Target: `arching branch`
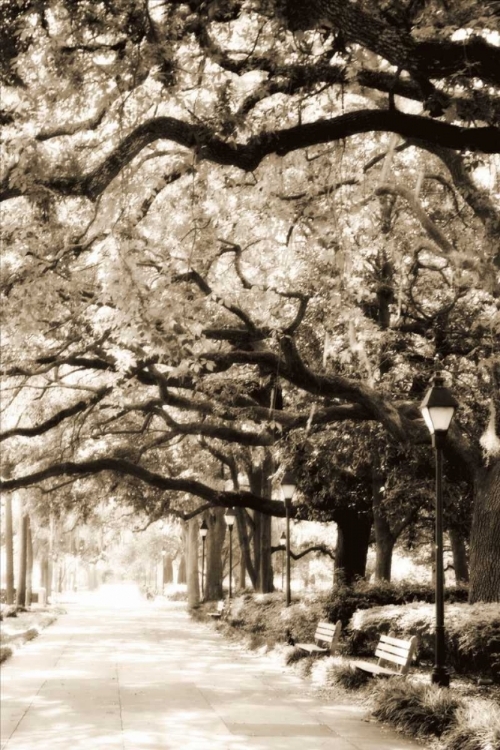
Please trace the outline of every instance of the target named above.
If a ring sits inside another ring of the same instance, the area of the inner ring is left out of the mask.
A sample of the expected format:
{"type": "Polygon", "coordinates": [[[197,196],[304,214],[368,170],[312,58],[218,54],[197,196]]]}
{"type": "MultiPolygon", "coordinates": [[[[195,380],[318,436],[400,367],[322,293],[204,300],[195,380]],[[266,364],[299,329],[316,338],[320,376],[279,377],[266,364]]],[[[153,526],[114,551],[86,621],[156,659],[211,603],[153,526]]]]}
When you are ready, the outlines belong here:
{"type": "MultiPolygon", "coordinates": [[[[254,171],[266,156],[273,154],[284,156],[293,151],[350,137],[357,134],[373,132],[394,132],[404,137],[416,139],[449,149],[479,151],[487,153],[500,153],[500,129],[496,127],[483,127],[465,128],[420,116],[407,114],[393,110],[360,110],[335,117],[284,129],[267,132],[251,137],[246,144],[232,144],[221,140],[208,127],[189,123],[170,117],[159,117],[147,121],[130,132],[102,163],[87,175],[56,177],[37,180],[37,186],[45,187],[62,195],[85,196],[94,201],[99,197],[112,181],[145,147],[158,140],[165,139],[195,151],[198,159],[210,161],[217,164],[237,167],[248,172],[254,171]]],[[[20,187],[10,185],[7,177],[1,185],[0,200],[21,196],[24,192],[20,187]]]]}

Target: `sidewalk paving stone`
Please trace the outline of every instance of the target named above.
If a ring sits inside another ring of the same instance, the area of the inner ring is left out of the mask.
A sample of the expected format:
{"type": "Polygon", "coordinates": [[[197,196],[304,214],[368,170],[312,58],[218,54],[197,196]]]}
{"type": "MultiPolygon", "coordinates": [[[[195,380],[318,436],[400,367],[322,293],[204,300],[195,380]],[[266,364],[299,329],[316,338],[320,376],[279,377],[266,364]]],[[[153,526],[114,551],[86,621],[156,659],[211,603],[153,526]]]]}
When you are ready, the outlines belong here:
{"type": "Polygon", "coordinates": [[[199,750],[414,750],[421,746],[373,722],[365,721],[363,707],[330,703],[316,699],[302,679],[280,668],[266,657],[242,651],[239,646],[226,642],[212,627],[191,621],[181,604],[156,606],[135,597],[129,606],[90,595],[67,605],[68,613],[12,657],[2,668],[0,750],[199,750]]]}

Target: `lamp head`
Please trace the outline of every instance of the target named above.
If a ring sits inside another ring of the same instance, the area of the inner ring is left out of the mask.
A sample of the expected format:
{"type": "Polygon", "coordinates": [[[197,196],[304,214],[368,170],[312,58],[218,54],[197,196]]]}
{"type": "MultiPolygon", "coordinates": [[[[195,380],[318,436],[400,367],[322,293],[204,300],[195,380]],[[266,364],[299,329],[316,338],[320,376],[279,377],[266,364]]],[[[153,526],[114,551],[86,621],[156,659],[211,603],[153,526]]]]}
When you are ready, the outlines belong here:
{"type": "Polygon", "coordinates": [[[200,526],[200,535],[203,539],[204,538],[207,536],[208,532],[208,528],[207,524],[205,520],[204,519],[200,526]]]}
{"type": "Polygon", "coordinates": [[[281,488],[283,496],[286,501],[290,501],[294,494],[296,486],[295,476],[290,470],[286,470],[282,478],[281,483],[281,488]]]}
{"type": "Polygon", "coordinates": [[[229,508],[226,510],[225,517],[225,521],[227,526],[231,529],[233,526],[235,522],[236,518],[236,514],[234,508],[229,508]]]}
{"type": "Polygon", "coordinates": [[[444,379],[441,372],[437,372],[434,377],[432,384],[425,396],[420,408],[425,421],[431,435],[446,435],[458,405],[458,403],[444,384],[444,379]]]}

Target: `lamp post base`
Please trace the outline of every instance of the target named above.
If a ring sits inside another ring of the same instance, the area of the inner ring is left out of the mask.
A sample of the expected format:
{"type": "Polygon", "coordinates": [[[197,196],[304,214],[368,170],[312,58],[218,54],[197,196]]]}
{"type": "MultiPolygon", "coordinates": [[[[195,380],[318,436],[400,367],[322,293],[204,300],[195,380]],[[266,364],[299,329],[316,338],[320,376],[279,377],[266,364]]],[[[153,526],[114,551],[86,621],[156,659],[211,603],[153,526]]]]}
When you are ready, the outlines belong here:
{"type": "Polygon", "coordinates": [[[432,671],[431,681],[432,683],[442,687],[449,687],[450,683],[450,675],[446,667],[439,667],[435,666],[432,671]]]}

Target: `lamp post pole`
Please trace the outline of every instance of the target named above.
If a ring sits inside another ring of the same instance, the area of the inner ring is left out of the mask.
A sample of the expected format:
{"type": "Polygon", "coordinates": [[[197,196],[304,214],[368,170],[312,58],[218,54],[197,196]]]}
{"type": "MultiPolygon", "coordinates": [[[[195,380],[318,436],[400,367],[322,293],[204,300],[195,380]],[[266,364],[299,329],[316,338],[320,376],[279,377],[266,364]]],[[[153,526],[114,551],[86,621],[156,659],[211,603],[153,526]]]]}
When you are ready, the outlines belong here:
{"type": "MultiPolygon", "coordinates": [[[[285,550],[282,550],[281,556],[282,580],[281,579],[282,587],[282,592],[284,589],[284,585],[285,563],[285,550]]],[[[280,538],[281,544],[285,543],[285,547],[286,545],[286,533],[283,531],[280,538]]]]}
{"type": "Polygon", "coordinates": [[[225,518],[226,524],[229,529],[229,585],[228,594],[230,600],[232,597],[232,533],[234,524],[236,517],[235,513],[234,508],[228,508],[225,514],[225,518]]]}
{"type": "Polygon", "coordinates": [[[444,615],[444,576],[443,553],[443,518],[442,483],[442,454],[441,435],[438,440],[434,434],[434,440],[436,459],[436,506],[435,529],[435,553],[436,591],[435,595],[436,611],[435,644],[435,663],[432,673],[432,682],[441,686],[449,686],[450,680],[449,673],[445,666],[445,638],[444,615]]]}
{"type": "Polygon", "coordinates": [[[202,601],[205,601],[205,543],[206,537],[208,533],[208,527],[204,519],[200,527],[200,534],[202,538],[202,591],[202,601]]]}
{"type": "Polygon", "coordinates": [[[432,683],[444,687],[448,687],[450,683],[450,676],[445,664],[444,590],[443,541],[443,500],[442,493],[443,451],[447,433],[457,407],[458,403],[444,385],[444,379],[441,373],[437,372],[434,377],[432,386],[428,391],[421,405],[421,411],[432,437],[432,444],[435,449],[436,477],[435,542],[435,569],[436,575],[435,588],[435,662],[431,679],[432,683]]]}
{"type": "Polygon", "coordinates": [[[290,551],[290,511],[291,499],[286,497],[285,501],[286,523],[286,606],[288,607],[291,602],[291,574],[290,551]]]}
{"type": "Polygon", "coordinates": [[[291,602],[291,590],[290,537],[290,517],[291,501],[295,491],[295,479],[293,474],[287,469],[281,481],[281,487],[284,499],[286,520],[286,604],[287,608],[291,602]]]}

